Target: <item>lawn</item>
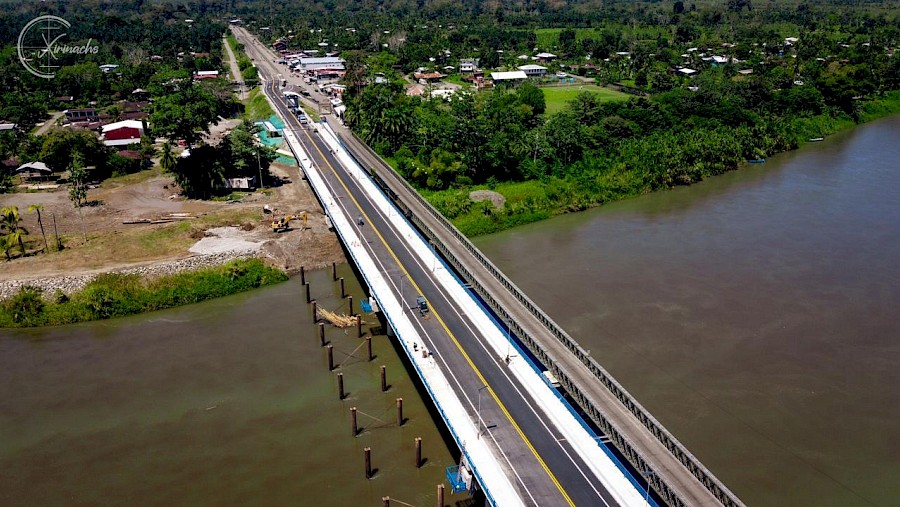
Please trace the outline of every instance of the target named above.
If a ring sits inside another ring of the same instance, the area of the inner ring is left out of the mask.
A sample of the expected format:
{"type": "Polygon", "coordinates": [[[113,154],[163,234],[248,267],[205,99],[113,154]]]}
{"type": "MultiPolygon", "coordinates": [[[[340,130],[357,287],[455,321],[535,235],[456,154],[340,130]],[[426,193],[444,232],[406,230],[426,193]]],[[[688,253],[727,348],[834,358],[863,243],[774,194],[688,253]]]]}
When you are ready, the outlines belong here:
{"type": "Polygon", "coordinates": [[[251,121],[257,121],[267,119],[273,115],[274,113],[271,108],[260,88],[256,86],[249,94],[245,106],[244,118],[251,121]]]}
{"type": "Polygon", "coordinates": [[[630,95],[595,85],[575,85],[567,86],[542,87],[546,102],[546,114],[549,115],[562,111],[566,107],[567,103],[575,98],[579,93],[587,91],[596,94],[601,102],[627,100],[630,95]]]}

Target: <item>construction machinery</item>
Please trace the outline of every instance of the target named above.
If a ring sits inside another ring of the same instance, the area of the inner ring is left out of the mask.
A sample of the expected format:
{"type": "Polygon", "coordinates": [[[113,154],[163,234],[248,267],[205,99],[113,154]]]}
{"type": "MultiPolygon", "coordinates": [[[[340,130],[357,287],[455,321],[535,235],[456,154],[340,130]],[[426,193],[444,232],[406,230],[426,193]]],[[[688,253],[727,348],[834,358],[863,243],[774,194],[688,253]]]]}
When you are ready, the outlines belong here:
{"type": "Polygon", "coordinates": [[[290,222],[293,220],[302,220],[305,228],[307,221],[307,215],[305,211],[297,215],[286,215],[280,218],[274,219],[271,224],[272,230],[277,233],[290,230],[290,222]]]}

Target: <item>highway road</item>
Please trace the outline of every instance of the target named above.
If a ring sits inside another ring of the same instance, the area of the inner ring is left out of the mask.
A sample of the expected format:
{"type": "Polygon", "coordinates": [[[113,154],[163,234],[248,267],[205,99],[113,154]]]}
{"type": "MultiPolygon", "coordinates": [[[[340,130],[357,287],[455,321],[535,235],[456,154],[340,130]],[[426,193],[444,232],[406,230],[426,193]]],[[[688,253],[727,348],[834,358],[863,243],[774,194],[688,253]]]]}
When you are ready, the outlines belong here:
{"type": "Polygon", "coordinates": [[[503,357],[498,357],[486,343],[483,333],[474,327],[461,309],[434,278],[434,271],[448,269],[442,265],[424,265],[408,246],[404,237],[379,210],[356,180],[346,172],[315,131],[305,128],[291,114],[283,100],[278,75],[289,76],[288,69],[273,62],[273,55],[244,29],[234,28],[236,34],[256,63],[269,95],[315,165],[320,171],[384,276],[390,281],[394,291],[407,305],[417,328],[474,421],[481,421],[483,430],[479,437],[490,440],[526,505],[543,506],[581,505],[590,506],[610,506],[618,504],[587,465],[542,412],[535,400],[509,372],[503,357]],[[427,298],[431,311],[424,316],[414,309],[416,298],[419,294],[427,298]]]}

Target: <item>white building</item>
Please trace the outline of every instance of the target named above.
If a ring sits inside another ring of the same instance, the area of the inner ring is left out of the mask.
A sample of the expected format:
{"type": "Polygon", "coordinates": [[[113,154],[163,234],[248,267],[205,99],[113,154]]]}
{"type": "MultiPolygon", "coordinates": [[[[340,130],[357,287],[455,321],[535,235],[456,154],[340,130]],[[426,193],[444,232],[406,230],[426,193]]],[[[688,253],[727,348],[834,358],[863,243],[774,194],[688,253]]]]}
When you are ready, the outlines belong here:
{"type": "Polygon", "coordinates": [[[496,83],[513,83],[520,82],[526,80],[528,76],[526,75],[524,71],[511,71],[507,72],[491,72],[491,79],[496,83]]]}
{"type": "Polygon", "coordinates": [[[517,67],[519,71],[523,71],[528,77],[543,77],[547,73],[547,68],[539,65],[531,64],[530,64],[517,67]]]}
{"type": "Polygon", "coordinates": [[[338,57],[319,57],[317,58],[300,58],[298,68],[301,71],[324,70],[345,70],[345,61],[338,57]]]}

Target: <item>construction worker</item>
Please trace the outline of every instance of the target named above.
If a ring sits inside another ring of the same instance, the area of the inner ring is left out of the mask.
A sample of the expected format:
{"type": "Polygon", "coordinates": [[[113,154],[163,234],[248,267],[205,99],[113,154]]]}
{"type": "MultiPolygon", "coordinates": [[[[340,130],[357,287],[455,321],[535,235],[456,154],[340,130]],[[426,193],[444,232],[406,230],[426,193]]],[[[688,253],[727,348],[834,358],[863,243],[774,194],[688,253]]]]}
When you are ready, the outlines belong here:
{"type": "Polygon", "coordinates": [[[363,217],[364,216],[360,215],[358,217],[358,225],[360,226],[364,225],[363,217]]]}

